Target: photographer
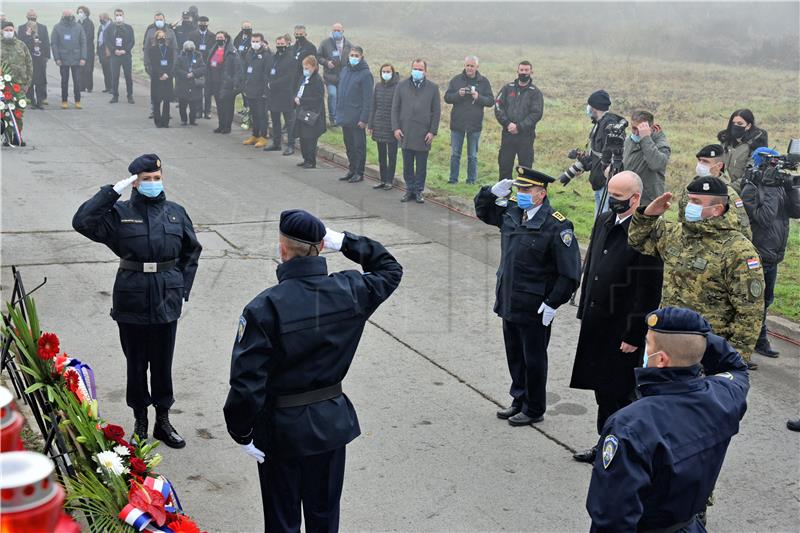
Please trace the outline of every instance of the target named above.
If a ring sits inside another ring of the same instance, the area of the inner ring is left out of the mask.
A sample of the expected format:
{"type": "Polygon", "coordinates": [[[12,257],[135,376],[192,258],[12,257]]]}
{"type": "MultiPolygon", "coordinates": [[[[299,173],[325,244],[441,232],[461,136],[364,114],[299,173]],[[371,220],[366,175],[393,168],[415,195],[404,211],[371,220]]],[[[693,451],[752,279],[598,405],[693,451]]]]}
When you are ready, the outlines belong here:
{"type": "Polygon", "coordinates": [[[646,205],[665,192],[665,172],[671,151],[664,133],[659,125],[654,123],[654,117],[652,113],[642,110],[634,112],[631,117],[631,135],[625,139],[623,153],[623,166],[625,170],[633,171],[641,177],[644,187],[641,201],[642,205],[646,205]]]}
{"type": "Polygon", "coordinates": [[[750,219],[753,237],[752,241],[760,256],[763,265],[765,286],[764,291],[765,308],[761,331],[755,349],[756,353],[769,357],[778,357],[778,352],[772,349],[767,336],[766,313],[774,298],[774,291],[779,263],[783,261],[789,235],[790,218],[800,218],[800,177],[794,176],[776,167],[774,156],[779,155],[776,151],[766,148],[758,148],[753,155],[754,167],[747,171],[741,183],[741,196],[750,219]]]}

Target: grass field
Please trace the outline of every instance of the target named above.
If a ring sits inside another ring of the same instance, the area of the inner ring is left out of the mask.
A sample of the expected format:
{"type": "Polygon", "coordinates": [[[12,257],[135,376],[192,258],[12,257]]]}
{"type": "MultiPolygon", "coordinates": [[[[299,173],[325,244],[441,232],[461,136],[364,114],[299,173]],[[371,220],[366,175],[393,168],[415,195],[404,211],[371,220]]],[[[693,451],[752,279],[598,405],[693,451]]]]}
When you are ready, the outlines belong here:
{"type": "MultiPolygon", "coordinates": [[[[534,65],[533,82],[544,92],[544,116],[537,128],[535,168],[556,176],[571,163],[565,156],[571,148],[584,146],[591,125],[584,112],[587,95],[601,87],[611,93],[613,112],[629,117],[632,111],[642,108],[653,112],[668,138],[673,153],[667,171],[668,190],[678,191],[694,176],[695,152],[702,146],[716,141],[717,131],[723,129],[731,112],[744,106],[753,110],[758,124],[769,132],[770,145],[784,152],[790,137],[800,137],[800,78],[797,71],[721,66],[712,64],[665,61],[637,56],[609,55],[598,49],[540,47],[482,42],[437,42],[428,36],[414,40],[388,23],[382,31],[364,27],[344,27],[347,38],[365,48],[365,56],[375,76],[381,63],[392,62],[404,77],[409,74],[411,58],[420,57],[427,59],[430,79],[439,84],[442,94],[451,78],[462,70],[465,55],[479,55],[481,73],[490,79],[494,93],[514,78],[517,61],[528,58],[534,65]]],[[[255,31],[265,32],[271,44],[275,35],[290,31],[295,21],[240,2],[223,8],[215,4],[200,4],[201,12],[211,17],[211,29],[224,29],[235,35],[243,19],[253,20],[255,31]]],[[[435,194],[472,198],[478,187],[465,185],[466,155],[462,154],[461,183],[454,186],[446,184],[449,174],[449,105],[443,105],[442,120],[428,165],[428,186],[435,194]]],[[[793,222],[787,258],[781,266],[772,312],[800,321],[800,224],[793,222]]],[[[584,176],[573,181],[566,189],[558,184],[550,189],[551,202],[575,223],[578,239],[586,244],[593,219],[593,196],[584,176]]],[[[486,113],[479,152],[479,186],[497,181],[497,155],[500,139],[500,130],[490,107],[486,113]]],[[[127,4],[126,17],[140,37],[151,20],[155,5],[127,4]]],[[[51,4],[40,8],[40,20],[52,28],[62,5],[51,4]]],[[[26,4],[7,4],[3,7],[10,19],[22,21],[26,4]]],[[[308,25],[309,39],[317,44],[328,34],[328,27],[308,25]]],[[[342,146],[340,129],[328,131],[320,141],[331,146],[342,146]]],[[[159,4],[169,20],[176,19],[183,4],[159,4]]],[[[375,144],[368,142],[368,162],[377,162],[375,144]]],[[[113,5],[104,3],[93,8],[93,20],[100,10],[112,11],[113,5]]],[[[141,71],[141,52],[137,43],[135,59],[141,71]]]]}

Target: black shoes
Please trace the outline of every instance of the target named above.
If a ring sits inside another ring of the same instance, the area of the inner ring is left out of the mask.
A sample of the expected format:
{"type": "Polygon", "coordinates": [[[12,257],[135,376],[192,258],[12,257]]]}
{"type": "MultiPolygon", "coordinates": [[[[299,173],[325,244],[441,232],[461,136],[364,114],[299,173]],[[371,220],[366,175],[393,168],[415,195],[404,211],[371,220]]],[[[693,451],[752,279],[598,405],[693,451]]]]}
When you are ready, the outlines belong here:
{"type": "Polygon", "coordinates": [[[279,145],[273,144],[269,146],[264,148],[263,147],[263,151],[269,152],[274,151],[279,151],[281,150],[281,146],[279,145]]]}
{"type": "Polygon", "coordinates": [[[346,175],[340,178],[339,177],[339,181],[349,181],[355,174],[352,172],[348,172],[346,175]]]}
{"type": "Polygon", "coordinates": [[[348,181],[348,183],[355,183],[363,181],[363,175],[359,174],[354,174],[348,181]]]}
{"type": "Polygon", "coordinates": [[[304,161],[298,162],[296,165],[296,166],[301,167],[305,165],[306,163],[305,159],[304,161]]]}
{"type": "Polygon", "coordinates": [[[506,420],[515,415],[521,412],[521,406],[517,406],[513,404],[507,408],[500,410],[496,411],[496,416],[501,419],[506,420]]]}
{"type": "Polygon", "coordinates": [[[378,183],[378,184],[373,186],[373,189],[380,190],[384,189],[384,183],[378,183]]]}
{"type": "Polygon", "coordinates": [[[779,356],[779,352],[773,349],[767,339],[763,342],[758,342],[755,347],[755,352],[763,356],[771,358],[776,358],[779,356]]]}
{"type": "Polygon", "coordinates": [[[162,408],[156,408],[156,422],[154,428],[153,437],[161,441],[169,447],[177,449],[183,448],[186,444],[184,440],[177,432],[171,424],[169,420],[169,410],[162,408]]]}
{"type": "Polygon", "coordinates": [[[595,446],[587,450],[573,454],[573,457],[576,461],[586,463],[593,463],[595,460],[597,452],[597,447],[595,446]]]}
{"type": "Polygon", "coordinates": [[[796,419],[798,420],[791,420],[787,421],[786,425],[789,430],[793,431],[800,432],[800,419],[796,419]]]}
{"type": "Polygon", "coordinates": [[[293,145],[289,145],[283,152],[282,155],[287,156],[292,155],[295,153],[295,149],[293,145]]]}
{"type": "Polygon", "coordinates": [[[543,416],[531,417],[521,412],[520,412],[515,415],[509,418],[508,417],[508,422],[511,426],[518,427],[526,426],[543,421],[543,416]]]}
{"type": "Polygon", "coordinates": [[[302,168],[307,169],[312,169],[316,168],[316,164],[311,162],[310,162],[307,161],[302,164],[302,168]]]}
{"type": "MultiPolygon", "coordinates": [[[[148,436],[148,421],[147,408],[142,409],[135,409],[134,412],[135,419],[133,435],[138,437],[143,442],[147,440],[148,436]]],[[[134,438],[130,439],[135,442],[134,438]]]]}
{"type": "Polygon", "coordinates": [[[133,97],[132,96],[128,96],[127,98],[127,102],[130,104],[134,104],[135,102],[133,97]]]}
{"type": "Polygon", "coordinates": [[[753,371],[758,370],[758,364],[748,360],[747,365],[748,370],[753,371]]]}
{"type": "Polygon", "coordinates": [[[413,199],[414,197],[413,193],[407,192],[401,197],[400,201],[404,203],[409,201],[413,199]]]}
{"type": "Polygon", "coordinates": [[[414,197],[415,201],[419,204],[423,204],[425,201],[423,197],[422,193],[416,193],[414,197]]]}
{"type": "Polygon", "coordinates": [[[206,119],[211,119],[211,116],[209,112],[207,112],[203,114],[203,118],[206,119]]]}
{"type": "MultiPolygon", "coordinates": [[[[119,100],[118,97],[114,96],[114,98],[113,96],[109,102],[110,103],[115,104],[113,103],[118,103],[119,100]]],[[[152,113],[150,117],[151,119],[152,117],[152,113]]]]}

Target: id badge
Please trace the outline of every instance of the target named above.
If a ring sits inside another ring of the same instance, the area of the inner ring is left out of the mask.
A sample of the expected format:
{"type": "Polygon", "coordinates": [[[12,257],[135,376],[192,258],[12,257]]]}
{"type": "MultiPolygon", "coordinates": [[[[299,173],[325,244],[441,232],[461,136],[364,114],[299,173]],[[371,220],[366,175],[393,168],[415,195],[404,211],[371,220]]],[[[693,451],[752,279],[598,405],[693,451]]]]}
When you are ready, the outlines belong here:
{"type": "Polygon", "coordinates": [[[213,67],[217,67],[218,65],[217,61],[211,61],[211,66],[213,67]]]}
{"type": "Polygon", "coordinates": [[[253,68],[252,66],[248,66],[247,69],[247,73],[250,74],[253,72],[253,68]]]}
{"type": "Polygon", "coordinates": [[[338,49],[332,51],[332,56],[335,57],[339,57],[340,55],[338,49]]]}
{"type": "Polygon", "coordinates": [[[204,44],[200,44],[198,48],[199,48],[200,51],[205,51],[206,49],[206,45],[204,44]]]}
{"type": "Polygon", "coordinates": [[[160,62],[161,66],[168,66],[168,60],[166,59],[161,59],[160,62]]]}
{"type": "Polygon", "coordinates": [[[270,72],[270,75],[276,75],[276,69],[274,68],[272,68],[270,72]]]}
{"type": "Polygon", "coordinates": [[[64,40],[67,41],[71,41],[71,34],[65,34],[64,36],[64,40]]]}
{"type": "Polygon", "coordinates": [[[240,45],[238,48],[240,52],[243,52],[245,50],[245,46],[244,45],[240,45]]]}
{"type": "Polygon", "coordinates": [[[123,39],[119,37],[116,37],[115,40],[115,46],[118,47],[122,47],[123,43],[123,39]]]}
{"type": "Polygon", "coordinates": [[[194,58],[192,61],[193,64],[196,64],[197,62],[196,58],[195,60],[194,58]]]}

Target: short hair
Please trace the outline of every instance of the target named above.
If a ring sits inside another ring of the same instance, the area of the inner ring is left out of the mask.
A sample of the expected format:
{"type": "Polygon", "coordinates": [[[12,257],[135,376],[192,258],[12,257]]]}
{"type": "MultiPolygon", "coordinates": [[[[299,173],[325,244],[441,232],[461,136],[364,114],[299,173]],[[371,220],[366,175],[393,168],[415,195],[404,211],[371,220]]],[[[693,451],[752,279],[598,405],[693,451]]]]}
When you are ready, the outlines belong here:
{"type": "Polygon", "coordinates": [[[83,5],[79,5],[81,6],[78,6],[77,10],[83,10],[87,17],[90,16],[90,12],[89,8],[83,5]]]}
{"type": "Polygon", "coordinates": [[[424,59],[420,58],[415,58],[417,59],[413,59],[411,63],[412,68],[415,63],[422,63],[426,71],[427,69],[427,63],[424,59]]]}
{"type": "MultiPolygon", "coordinates": [[[[672,362],[672,366],[682,367],[686,367],[694,365],[700,362],[705,352],[707,345],[707,338],[702,335],[694,334],[672,333],[662,333],[651,330],[652,337],[658,350],[666,352],[669,356],[672,362]]],[[[652,353],[656,352],[651,349],[652,353]]]]}
{"type": "Polygon", "coordinates": [[[294,30],[306,30],[306,27],[303,25],[299,24],[294,26],[294,30]]]}
{"type": "Polygon", "coordinates": [[[154,18],[158,16],[165,17],[164,13],[160,11],[156,11],[158,12],[154,13],[154,18]]]}
{"type": "Polygon", "coordinates": [[[289,44],[290,42],[291,44],[293,36],[288,33],[288,32],[283,35],[283,36],[289,44]]]}
{"type": "Polygon", "coordinates": [[[470,56],[466,56],[464,60],[465,63],[471,60],[475,62],[477,64],[479,64],[479,59],[477,56],[473,55],[468,55],[470,56]]]}
{"type": "Polygon", "coordinates": [[[282,234],[278,237],[285,243],[290,256],[289,259],[296,257],[318,256],[320,251],[318,244],[311,244],[295,240],[282,234]]]}
{"type": "Polygon", "coordinates": [[[352,45],[350,49],[351,52],[356,52],[362,55],[363,57],[364,53],[363,48],[360,46],[356,45],[352,45]]]}
{"type": "Polygon", "coordinates": [[[518,67],[521,66],[529,66],[532,70],[532,65],[530,61],[526,60],[523,60],[518,63],[518,67]]]}
{"type": "Polygon", "coordinates": [[[314,69],[318,69],[318,62],[315,56],[313,55],[308,55],[302,60],[301,64],[304,65],[308,65],[314,69]]]}
{"type": "Polygon", "coordinates": [[[117,13],[121,13],[124,14],[124,10],[121,8],[115,8],[114,12],[115,16],[117,13]]]}
{"type": "Polygon", "coordinates": [[[636,123],[646,122],[651,125],[653,124],[654,120],[654,115],[648,111],[642,110],[637,110],[632,113],[631,118],[631,122],[636,123]]]}
{"type": "Polygon", "coordinates": [[[251,39],[256,37],[262,40],[263,41],[265,40],[264,35],[261,33],[253,33],[251,37],[251,39]]]}
{"type": "Polygon", "coordinates": [[[276,36],[274,40],[276,41],[279,40],[287,40],[287,36],[284,34],[282,35],[280,35],[276,36]]]}

